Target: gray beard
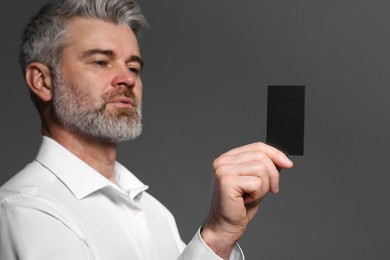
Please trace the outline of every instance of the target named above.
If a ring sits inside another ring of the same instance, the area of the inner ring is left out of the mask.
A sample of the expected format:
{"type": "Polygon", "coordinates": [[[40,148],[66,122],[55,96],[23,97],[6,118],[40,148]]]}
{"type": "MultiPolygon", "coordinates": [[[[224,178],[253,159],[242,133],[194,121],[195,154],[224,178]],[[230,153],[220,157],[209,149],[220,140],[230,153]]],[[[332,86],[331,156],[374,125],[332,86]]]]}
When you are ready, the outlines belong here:
{"type": "Polygon", "coordinates": [[[89,94],[81,87],[77,88],[73,88],[65,83],[61,74],[57,73],[54,82],[53,105],[54,114],[61,125],[71,131],[75,131],[80,134],[96,138],[110,142],[116,143],[137,138],[142,133],[142,117],[141,104],[135,97],[132,91],[126,88],[104,96],[100,104],[94,103],[89,94]],[[119,109],[113,113],[106,110],[106,103],[111,99],[118,96],[126,96],[134,100],[134,109],[119,109]]]}

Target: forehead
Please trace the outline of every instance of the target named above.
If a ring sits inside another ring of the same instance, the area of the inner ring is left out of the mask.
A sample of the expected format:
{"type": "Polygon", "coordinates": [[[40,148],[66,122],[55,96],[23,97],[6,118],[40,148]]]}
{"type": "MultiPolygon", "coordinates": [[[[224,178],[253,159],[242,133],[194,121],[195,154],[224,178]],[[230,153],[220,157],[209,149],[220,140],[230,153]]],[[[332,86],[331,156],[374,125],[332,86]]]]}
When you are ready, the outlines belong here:
{"type": "Polygon", "coordinates": [[[74,17],[67,22],[66,33],[67,43],[65,49],[69,48],[73,51],[86,51],[90,49],[108,49],[112,50],[116,53],[122,53],[130,55],[139,55],[139,48],[137,39],[133,31],[127,25],[119,25],[91,18],[74,17]]]}

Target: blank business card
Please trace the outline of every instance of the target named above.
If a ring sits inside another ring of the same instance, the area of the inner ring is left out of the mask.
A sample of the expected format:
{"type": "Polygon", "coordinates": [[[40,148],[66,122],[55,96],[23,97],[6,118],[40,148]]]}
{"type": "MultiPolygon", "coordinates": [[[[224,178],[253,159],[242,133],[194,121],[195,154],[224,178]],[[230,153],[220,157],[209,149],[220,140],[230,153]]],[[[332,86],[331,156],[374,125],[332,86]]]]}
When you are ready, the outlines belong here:
{"type": "Polygon", "coordinates": [[[268,86],[267,120],[267,144],[274,146],[288,155],[303,155],[304,149],[304,132],[305,110],[305,86],[268,86]]]}

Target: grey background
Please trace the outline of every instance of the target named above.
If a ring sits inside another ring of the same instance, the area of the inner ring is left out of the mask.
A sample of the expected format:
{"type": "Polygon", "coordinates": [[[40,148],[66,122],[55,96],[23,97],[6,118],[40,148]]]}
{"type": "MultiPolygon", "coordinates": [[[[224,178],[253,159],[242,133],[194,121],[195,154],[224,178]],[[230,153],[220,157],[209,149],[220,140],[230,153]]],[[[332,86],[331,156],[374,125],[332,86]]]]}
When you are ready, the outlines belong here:
{"type": "MultiPolygon", "coordinates": [[[[307,86],[306,103],[305,157],[293,157],[295,169],[282,172],[280,194],[267,196],[257,217],[250,225],[240,243],[249,259],[388,259],[389,255],[389,161],[390,125],[389,110],[390,2],[375,0],[296,0],[248,1],[216,0],[184,1],[140,1],[151,27],[143,35],[141,45],[146,66],[143,76],[144,84],[144,133],[138,140],[120,145],[119,161],[128,166],[175,215],[183,239],[188,242],[206,217],[211,185],[211,162],[218,155],[233,147],[265,139],[266,119],[266,85],[287,84],[303,84],[307,86]]],[[[0,158],[2,170],[0,185],[34,158],[41,140],[38,116],[29,100],[17,62],[17,44],[22,29],[27,20],[44,1],[4,1],[1,6],[1,118],[0,158]]]]}

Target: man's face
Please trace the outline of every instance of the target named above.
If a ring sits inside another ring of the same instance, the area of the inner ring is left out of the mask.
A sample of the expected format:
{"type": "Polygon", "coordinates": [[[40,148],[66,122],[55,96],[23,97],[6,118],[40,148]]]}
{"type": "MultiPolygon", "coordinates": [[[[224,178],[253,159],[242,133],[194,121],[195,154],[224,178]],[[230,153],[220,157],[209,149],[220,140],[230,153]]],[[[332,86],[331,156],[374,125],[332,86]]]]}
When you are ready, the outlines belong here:
{"type": "Polygon", "coordinates": [[[142,65],[138,43],[134,34],[128,26],[117,25],[94,19],[74,18],[69,21],[67,29],[68,35],[67,45],[63,51],[60,65],[55,73],[53,106],[54,112],[60,124],[68,130],[81,134],[98,138],[115,143],[121,141],[136,138],[141,132],[141,110],[142,84],[140,76],[142,65]]]}

